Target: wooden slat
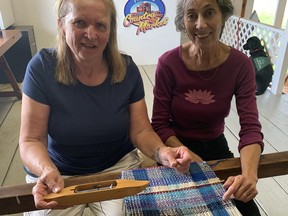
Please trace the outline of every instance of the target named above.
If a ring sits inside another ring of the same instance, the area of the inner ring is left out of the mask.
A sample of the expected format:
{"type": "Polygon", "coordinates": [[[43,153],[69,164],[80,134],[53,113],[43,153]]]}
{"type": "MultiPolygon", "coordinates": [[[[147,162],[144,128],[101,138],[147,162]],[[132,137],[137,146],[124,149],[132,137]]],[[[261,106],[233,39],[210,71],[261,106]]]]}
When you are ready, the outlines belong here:
{"type": "MultiPolygon", "coordinates": [[[[10,164],[17,150],[18,143],[19,137],[20,126],[19,121],[20,117],[21,103],[20,101],[15,101],[13,105],[10,109],[10,111],[9,115],[5,116],[5,120],[1,126],[0,129],[0,171],[1,169],[0,176],[0,187],[4,183],[6,175],[9,170],[10,164]]],[[[20,165],[19,163],[20,167],[22,167],[21,163],[20,165]]],[[[13,176],[17,177],[19,176],[15,175],[13,176]]],[[[1,102],[0,106],[2,106],[1,102]]]]}
{"type": "MultiPolygon", "coordinates": [[[[0,108],[1,106],[0,113],[0,125],[1,127],[7,115],[8,112],[9,114],[9,111],[13,105],[13,104],[15,100],[15,98],[0,98],[0,108]]],[[[0,89],[1,91],[1,86],[0,89]]]]}
{"type": "MultiPolygon", "coordinates": [[[[34,204],[33,195],[31,194],[32,188],[35,184],[26,184],[22,185],[5,187],[0,188],[0,201],[1,205],[0,212],[1,215],[36,210],[34,204]]],[[[284,152],[274,153],[262,155],[259,166],[259,178],[263,178],[268,177],[288,174],[288,151],[284,152]]],[[[239,158],[233,158],[231,159],[227,159],[223,161],[211,161],[207,162],[211,165],[214,164],[213,169],[216,174],[219,178],[224,180],[233,175],[238,175],[241,171],[239,158]]],[[[65,187],[69,186],[74,185],[99,181],[115,179],[119,178],[120,174],[118,171],[114,173],[104,174],[97,174],[86,176],[81,176],[65,179],[65,187]]]]}
{"type": "MultiPolygon", "coordinates": [[[[258,176],[259,178],[263,178],[288,174],[288,151],[283,152],[273,153],[267,154],[263,154],[261,157],[260,164],[259,162],[258,176]]],[[[239,158],[236,158],[232,159],[228,159],[224,161],[217,164],[217,166],[213,167],[213,169],[217,176],[221,179],[226,180],[228,176],[238,175],[241,171],[240,163],[240,159],[239,158]]]]}

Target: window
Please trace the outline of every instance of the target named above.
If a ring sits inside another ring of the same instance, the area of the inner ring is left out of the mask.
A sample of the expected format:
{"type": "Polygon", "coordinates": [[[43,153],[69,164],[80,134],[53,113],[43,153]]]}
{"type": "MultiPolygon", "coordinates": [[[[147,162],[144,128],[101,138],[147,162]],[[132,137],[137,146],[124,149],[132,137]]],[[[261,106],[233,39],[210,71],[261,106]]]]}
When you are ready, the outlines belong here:
{"type": "Polygon", "coordinates": [[[268,0],[254,0],[253,12],[254,10],[256,11],[259,18],[260,22],[270,25],[273,25],[274,23],[274,17],[276,12],[277,2],[278,4],[277,0],[272,0],[274,1],[268,0]]]}
{"type": "MultiPolygon", "coordinates": [[[[274,19],[275,15],[277,12],[278,0],[259,0],[254,0],[253,11],[255,10],[256,11],[259,18],[260,22],[270,25],[274,25],[274,19]]],[[[284,28],[286,27],[288,16],[288,2],[287,2],[281,27],[284,28]]],[[[279,0],[280,1],[288,1],[286,0],[279,0]]]]}

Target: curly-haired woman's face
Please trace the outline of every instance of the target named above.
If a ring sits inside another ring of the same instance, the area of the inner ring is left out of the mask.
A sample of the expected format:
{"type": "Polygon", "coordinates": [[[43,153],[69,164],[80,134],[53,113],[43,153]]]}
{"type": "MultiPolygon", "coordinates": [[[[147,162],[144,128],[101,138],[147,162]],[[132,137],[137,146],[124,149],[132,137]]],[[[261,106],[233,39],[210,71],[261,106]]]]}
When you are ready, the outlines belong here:
{"type": "Polygon", "coordinates": [[[223,21],[222,18],[222,14],[220,9],[216,1],[217,0],[192,0],[186,2],[184,14],[184,25],[188,36],[193,43],[198,46],[203,48],[215,44],[219,39],[223,21]]]}

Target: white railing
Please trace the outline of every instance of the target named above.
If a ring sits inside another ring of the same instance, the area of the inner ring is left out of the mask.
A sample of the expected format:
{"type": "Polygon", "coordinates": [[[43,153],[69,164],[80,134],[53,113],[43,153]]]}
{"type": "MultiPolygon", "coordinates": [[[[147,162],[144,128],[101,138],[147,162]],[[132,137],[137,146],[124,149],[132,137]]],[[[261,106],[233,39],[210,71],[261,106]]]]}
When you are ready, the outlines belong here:
{"type": "Polygon", "coordinates": [[[249,56],[249,52],[243,49],[243,46],[246,42],[248,38],[252,36],[256,36],[261,39],[262,43],[270,57],[273,64],[274,72],[271,89],[272,93],[277,94],[281,94],[283,89],[285,79],[288,66],[288,22],[285,30],[277,28],[250,20],[242,18],[235,16],[231,16],[227,21],[224,28],[222,36],[221,41],[228,45],[240,50],[249,56]]]}

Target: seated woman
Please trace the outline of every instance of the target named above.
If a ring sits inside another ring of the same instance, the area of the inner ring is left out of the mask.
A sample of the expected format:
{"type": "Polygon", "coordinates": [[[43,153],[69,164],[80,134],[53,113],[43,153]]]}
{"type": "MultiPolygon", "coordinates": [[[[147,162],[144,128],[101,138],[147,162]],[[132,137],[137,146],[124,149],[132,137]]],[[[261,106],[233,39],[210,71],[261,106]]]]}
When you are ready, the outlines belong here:
{"type": "Polygon", "coordinates": [[[237,207],[243,215],[261,215],[253,199],[257,194],[256,184],[258,180],[257,173],[260,155],[263,150],[263,137],[258,116],[255,93],[256,86],[254,69],[251,61],[246,55],[235,49],[220,42],[220,37],[226,21],[233,12],[233,6],[230,0],[179,0],[175,21],[177,30],[186,32],[190,41],[163,54],[159,59],[156,71],[152,125],[162,140],[168,146],[173,147],[188,146],[193,161],[213,160],[233,157],[224,134],[225,120],[229,113],[232,97],[235,96],[237,109],[240,119],[241,130],[239,134],[240,138],[239,147],[241,162],[242,174],[228,178],[224,185],[227,190],[222,199],[234,198],[237,207]]]}
{"type": "MultiPolygon", "coordinates": [[[[24,81],[21,120],[20,141],[20,154],[27,172],[27,182],[37,182],[33,192],[36,207],[44,210],[24,213],[28,215],[82,215],[87,205],[65,206],[59,206],[56,201],[44,202],[44,196],[51,192],[59,192],[64,186],[63,177],[96,173],[120,172],[126,169],[138,168],[142,161],[137,152],[137,147],[147,156],[181,172],[188,172],[191,159],[189,151],[186,147],[169,148],[165,145],[153,130],[148,118],[144,97],[144,90],[141,76],[137,67],[130,56],[120,54],[117,47],[116,22],[116,10],[112,0],[58,0],[58,41],[56,49],[42,49],[29,63],[24,81]],[[60,208],[68,208],[63,210],[55,210],[60,208]]],[[[94,215],[119,216],[124,214],[122,199],[96,203],[87,204],[94,215]]]]}

